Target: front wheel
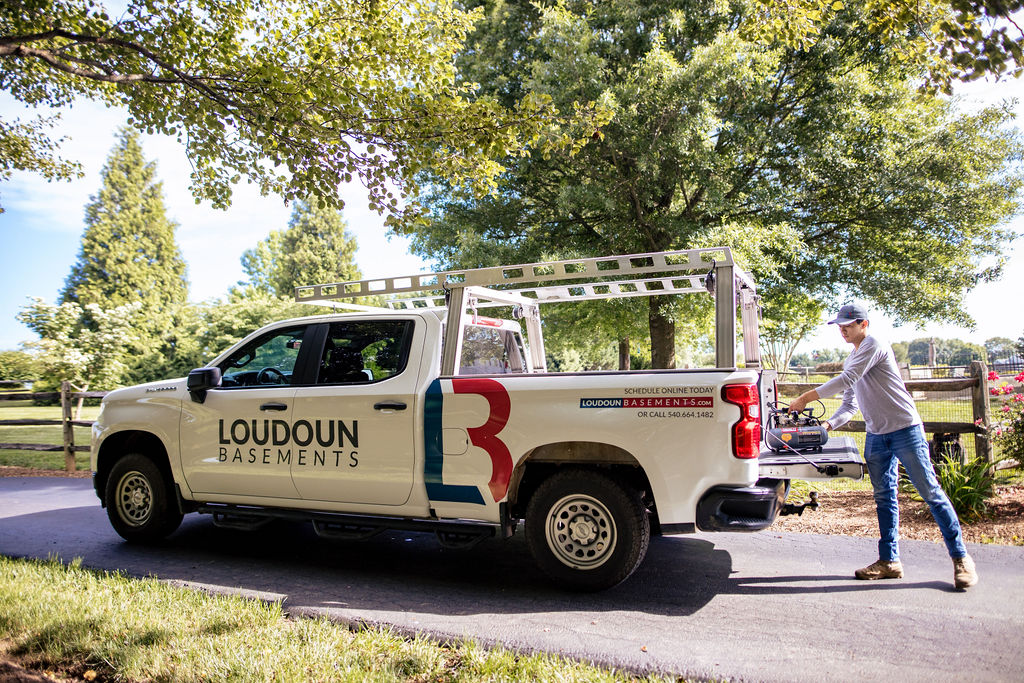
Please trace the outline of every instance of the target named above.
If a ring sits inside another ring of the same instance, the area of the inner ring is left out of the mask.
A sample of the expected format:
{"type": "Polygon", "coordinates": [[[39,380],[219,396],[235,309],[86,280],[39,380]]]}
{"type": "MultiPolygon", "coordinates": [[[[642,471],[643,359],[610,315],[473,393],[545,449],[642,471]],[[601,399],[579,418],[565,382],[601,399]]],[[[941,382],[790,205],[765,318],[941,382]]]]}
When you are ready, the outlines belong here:
{"type": "Polygon", "coordinates": [[[543,483],[532,497],[527,508],[525,523],[528,543],[533,557],[542,570],[563,586],[578,590],[598,591],[614,586],[629,577],[639,565],[645,555],[650,540],[650,522],[639,493],[616,482],[604,474],[587,470],[568,470],[554,475],[543,483]]]}
{"type": "Polygon", "coordinates": [[[119,459],[112,468],[106,483],[105,502],[109,519],[116,532],[129,542],[145,543],[162,539],[174,531],[180,525],[183,516],[172,498],[170,484],[154,462],[139,454],[129,454],[119,459]]]}

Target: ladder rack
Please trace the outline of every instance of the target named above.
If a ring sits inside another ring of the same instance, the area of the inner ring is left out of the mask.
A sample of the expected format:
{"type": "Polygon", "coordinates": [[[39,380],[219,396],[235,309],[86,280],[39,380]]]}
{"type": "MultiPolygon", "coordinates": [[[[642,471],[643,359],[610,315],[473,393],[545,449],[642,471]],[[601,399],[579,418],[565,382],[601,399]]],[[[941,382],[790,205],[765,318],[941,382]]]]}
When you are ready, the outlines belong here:
{"type": "MultiPolygon", "coordinates": [[[[299,286],[295,288],[295,301],[302,303],[330,303],[363,297],[385,297],[389,308],[403,310],[449,307],[449,321],[457,323],[463,320],[461,311],[453,318],[453,307],[463,309],[469,301],[465,295],[467,288],[472,292],[472,304],[478,307],[506,305],[509,297],[523,302],[530,310],[543,303],[711,292],[716,299],[716,364],[720,367],[735,367],[736,304],[739,297],[743,322],[745,356],[748,366],[759,367],[756,288],[752,278],[735,263],[730,247],[708,248],[598,257],[449,271],[299,286]]],[[[539,336],[539,314],[535,314],[536,329],[539,336]]]]}
{"type": "Polygon", "coordinates": [[[658,252],[616,256],[600,257],[450,271],[301,286],[295,288],[295,301],[307,303],[329,300],[447,290],[457,286],[479,286],[490,287],[570,280],[595,280],[616,277],[634,278],[654,273],[706,272],[715,266],[736,266],[729,247],[658,252]]]}

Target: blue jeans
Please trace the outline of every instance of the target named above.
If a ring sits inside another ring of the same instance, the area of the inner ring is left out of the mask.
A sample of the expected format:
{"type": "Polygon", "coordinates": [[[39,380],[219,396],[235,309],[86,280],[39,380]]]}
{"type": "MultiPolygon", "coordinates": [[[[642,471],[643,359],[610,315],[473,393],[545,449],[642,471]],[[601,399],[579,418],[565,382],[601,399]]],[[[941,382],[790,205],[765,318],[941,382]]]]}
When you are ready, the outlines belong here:
{"type": "Polygon", "coordinates": [[[886,434],[866,434],[865,459],[873,488],[881,537],[879,543],[879,560],[899,561],[898,538],[899,514],[897,500],[898,462],[902,464],[916,490],[927,503],[941,531],[950,556],[954,559],[964,557],[967,553],[963,541],[958,517],[946,494],[938,483],[929,455],[929,449],[921,424],[886,434]]]}

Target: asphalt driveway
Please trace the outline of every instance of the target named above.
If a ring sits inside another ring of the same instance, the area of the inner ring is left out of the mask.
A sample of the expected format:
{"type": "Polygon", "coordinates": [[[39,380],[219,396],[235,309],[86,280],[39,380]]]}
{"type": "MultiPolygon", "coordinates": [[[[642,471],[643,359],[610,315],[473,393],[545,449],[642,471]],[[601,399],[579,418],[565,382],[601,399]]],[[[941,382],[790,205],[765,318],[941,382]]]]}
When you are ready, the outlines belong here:
{"type": "Polygon", "coordinates": [[[0,554],[16,557],[82,559],[84,566],[158,578],[183,585],[279,601],[293,614],[319,614],[347,622],[388,623],[399,629],[501,644],[514,649],[553,652],[638,671],[656,670],[699,678],[774,681],[870,680],[941,681],[1024,681],[1024,547],[971,545],[982,581],[967,593],[952,590],[952,567],[942,545],[905,540],[902,554],[908,577],[900,581],[862,582],[852,579],[852,570],[875,559],[876,545],[872,539],[764,532],[753,534],[708,534],[654,539],[644,565],[626,584],[599,594],[570,594],[552,588],[533,565],[521,533],[509,541],[489,540],[470,550],[443,550],[431,534],[388,533],[360,543],[318,539],[308,525],[280,523],[252,532],[219,529],[208,516],[191,515],[166,543],[153,547],[128,546],[113,532],[87,479],[0,478],[0,554]]]}

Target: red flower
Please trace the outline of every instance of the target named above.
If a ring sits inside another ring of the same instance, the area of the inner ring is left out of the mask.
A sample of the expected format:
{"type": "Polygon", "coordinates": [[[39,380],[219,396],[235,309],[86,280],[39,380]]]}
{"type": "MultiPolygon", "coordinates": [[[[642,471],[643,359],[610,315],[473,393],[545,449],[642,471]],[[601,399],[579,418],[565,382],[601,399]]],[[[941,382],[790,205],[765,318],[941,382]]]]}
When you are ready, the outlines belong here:
{"type": "Polygon", "coordinates": [[[1024,394],[1015,394],[1012,400],[1015,402],[1024,402],[1024,394]]]}
{"type": "Polygon", "coordinates": [[[1009,394],[1014,393],[1014,388],[1012,387],[1008,384],[1005,384],[1000,387],[1003,394],[1009,394]]]}
{"type": "Polygon", "coordinates": [[[1008,404],[1004,404],[1002,407],[1002,411],[1007,413],[1011,411],[1011,406],[1008,404]]]}
{"type": "Polygon", "coordinates": [[[1015,381],[1019,382],[1020,383],[1024,383],[1024,371],[1021,372],[1021,373],[1014,377],[1015,381]]]}
{"type": "Polygon", "coordinates": [[[996,396],[1000,395],[1001,391],[998,387],[990,387],[989,391],[991,395],[996,396]]]}
{"type": "Polygon", "coordinates": [[[988,374],[987,379],[990,381],[998,381],[1000,378],[1000,374],[994,371],[990,371],[988,374]]]}

